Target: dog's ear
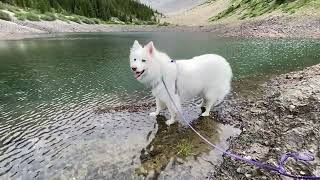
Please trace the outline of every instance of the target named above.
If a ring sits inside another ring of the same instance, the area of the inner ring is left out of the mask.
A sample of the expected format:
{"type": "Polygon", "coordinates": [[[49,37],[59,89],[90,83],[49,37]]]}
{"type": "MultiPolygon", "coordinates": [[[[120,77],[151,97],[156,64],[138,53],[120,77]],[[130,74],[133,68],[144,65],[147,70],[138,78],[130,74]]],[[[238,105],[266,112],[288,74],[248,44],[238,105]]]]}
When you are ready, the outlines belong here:
{"type": "Polygon", "coordinates": [[[131,49],[131,51],[138,50],[136,49],[142,48],[138,41],[136,40],[135,40],[133,45],[131,49]]]}
{"type": "Polygon", "coordinates": [[[145,48],[146,48],[146,49],[148,53],[148,54],[152,56],[154,52],[155,48],[153,42],[152,41],[148,43],[145,48]]]}

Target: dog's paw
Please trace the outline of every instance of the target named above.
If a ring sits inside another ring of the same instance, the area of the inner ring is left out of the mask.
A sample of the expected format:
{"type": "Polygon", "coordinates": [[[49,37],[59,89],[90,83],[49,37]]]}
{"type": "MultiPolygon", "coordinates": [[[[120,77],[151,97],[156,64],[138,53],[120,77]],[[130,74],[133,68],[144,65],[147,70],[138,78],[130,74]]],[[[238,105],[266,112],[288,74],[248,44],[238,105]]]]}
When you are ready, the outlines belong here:
{"type": "Polygon", "coordinates": [[[175,123],[175,120],[173,119],[169,119],[171,120],[168,120],[165,122],[167,126],[171,126],[170,125],[175,123]]]}
{"type": "Polygon", "coordinates": [[[209,112],[205,112],[201,114],[201,116],[206,117],[210,115],[210,113],[209,112]]]}
{"type": "Polygon", "coordinates": [[[157,112],[152,112],[148,114],[150,115],[149,116],[155,117],[160,114],[157,112]]]}

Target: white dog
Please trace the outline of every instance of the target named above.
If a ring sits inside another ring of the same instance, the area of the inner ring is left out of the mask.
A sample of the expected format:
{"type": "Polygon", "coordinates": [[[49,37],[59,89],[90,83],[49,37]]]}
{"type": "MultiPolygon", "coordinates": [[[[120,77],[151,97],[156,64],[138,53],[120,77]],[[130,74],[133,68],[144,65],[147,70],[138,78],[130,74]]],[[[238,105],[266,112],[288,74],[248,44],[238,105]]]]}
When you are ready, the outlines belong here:
{"type": "Polygon", "coordinates": [[[154,46],[153,42],[148,43],[145,47],[141,46],[138,41],[135,41],[130,53],[130,66],[135,75],[135,78],[142,83],[152,88],[152,93],[156,98],[156,111],[149,114],[152,116],[157,116],[161,110],[167,105],[171,118],[165,122],[168,126],[175,122],[178,109],[174,106],[173,102],[180,108],[180,100],[197,96],[203,97],[202,106],[206,109],[202,116],[208,116],[212,106],[217,105],[222,102],[223,98],[228,94],[231,88],[232,71],[228,62],[221,56],[212,54],[208,54],[195,57],[189,60],[183,60],[173,61],[168,55],[157,50],[154,46]],[[171,100],[161,79],[163,78],[169,92],[172,97],[174,102],[171,100]]]}

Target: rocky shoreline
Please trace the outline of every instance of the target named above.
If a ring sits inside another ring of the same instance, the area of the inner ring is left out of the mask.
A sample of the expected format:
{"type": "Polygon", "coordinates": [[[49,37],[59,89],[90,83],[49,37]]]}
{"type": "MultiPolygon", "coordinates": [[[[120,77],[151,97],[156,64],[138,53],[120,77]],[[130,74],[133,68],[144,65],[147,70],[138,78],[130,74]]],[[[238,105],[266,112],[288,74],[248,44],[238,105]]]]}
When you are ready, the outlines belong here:
{"type": "Polygon", "coordinates": [[[38,22],[14,20],[12,22],[0,20],[0,40],[13,40],[31,38],[41,37],[56,36],[60,33],[69,33],[112,32],[210,32],[214,33],[218,36],[229,37],[254,37],[291,38],[320,38],[320,17],[307,17],[299,18],[291,17],[273,16],[265,19],[257,20],[246,20],[233,23],[215,24],[203,26],[182,26],[170,25],[166,26],[154,25],[113,25],[97,24],[95,25],[81,24],[70,22],[69,23],[58,20],[52,22],[42,21],[38,22]]]}
{"type": "MultiPolygon", "coordinates": [[[[238,154],[242,156],[269,163],[276,166],[282,154],[289,152],[307,152],[315,155],[315,161],[308,163],[295,161],[290,159],[285,167],[291,174],[301,176],[320,176],[320,96],[320,63],[301,71],[281,75],[263,84],[264,92],[257,97],[246,99],[234,99],[224,103],[217,110],[215,116],[221,121],[228,124],[232,124],[242,129],[242,133],[238,137],[231,139],[230,151],[238,154]]],[[[211,175],[211,179],[282,179],[282,177],[269,171],[260,169],[233,159],[225,156],[221,165],[215,167],[216,173],[211,175]]]]}
{"type": "MultiPolygon", "coordinates": [[[[320,64],[302,70],[285,74],[274,77],[255,88],[254,92],[248,93],[246,89],[244,92],[238,90],[237,84],[232,85],[235,89],[233,94],[219,106],[215,108],[211,118],[208,119],[214,124],[212,120],[232,127],[239,128],[242,133],[238,136],[232,136],[228,141],[230,144],[228,151],[272,165],[277,166],[280,157],[284,154],[290,152],[306,152],[315,155],[315,160],[308,163],[289,159],[285,166],[286,169],[290,174],[300,176],[320,176],[320,84],[320,64]]],[[[280,180],[284,177],[267,170],[261,169],[226,156],[224,156],[220,163],[211,163],[210,167],[201,164],[195,164],[190,160],[180,160],[178,164],[180,164],[181,168],[167,164],[165,169],[181,170],[178,171],[183,174],[189,174],[183,169],[187,166],[207,169],[201,173],[209,179],[219,179],[223,180],[236,179],[273,179],[280,180]]],[[[177,124],[169,129],[164,125],[164,117],[160,117],[157,121],[159,126],[158,134],[152,141],[162,145],[164,139],[168,145],[170,140],[178,141],[171,144],[176,144],[183,138],[187,138],[186,134],[177,134],[178,130],[177,124]]],[[[96,113],[101,113],[117,111],[139,112],[147,110],[155,104],[147,103],[136,106],[123,106],[112,109],[99,109],[96,113]]],[[[153,158],[148,157],[146,162],[142,161],[143,166],[149,167],[151,162],[157,162],[151,165],[157,168],[164,166],[158,163],[166,163],[153,158]]],[[[209,137],[206,133],[215,131],[206,129],[211,122],[206,122],[204,127],[198,127],[201,133],[209,137]]],[[[163,145],[152,149],[159,155],[165,156],[167,151],[163,149],[163,145]]],[[[168,172],[166,171],[161,173],[159,179],[166,179],[174,175],[165,176],[168,172]]],[[[196,127],[201,123],[207,119],[201,119],[192,124],[196,127]]],[[[184,179],[178,172],[175,177],[179,179],[184,179]]],[[[198,139],[196,142],[201,144],[202,140],[198,139]]],[[[151,147],[154,143],[147,145],[151,147]]],[[[204,146],[206,149],[211,147],[204,146]]],[[[192,130],[189,134],[193,134],[192,130]]],[[[175,152],[171,150],[167,152],[175,152]]]]}

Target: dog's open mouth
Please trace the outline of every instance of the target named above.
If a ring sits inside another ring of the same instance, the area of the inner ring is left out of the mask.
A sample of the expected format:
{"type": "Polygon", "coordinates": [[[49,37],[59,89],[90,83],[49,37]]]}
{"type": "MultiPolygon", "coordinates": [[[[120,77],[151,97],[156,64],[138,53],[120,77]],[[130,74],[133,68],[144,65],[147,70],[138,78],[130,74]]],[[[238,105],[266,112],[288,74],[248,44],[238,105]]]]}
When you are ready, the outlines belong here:
{"type": "Polygon", "coordinates": [[[144,70],[140,72],[135,72],[135,77],[137,80],[140,76],[141,78],[141,75],[146,71],[144,70]]]}

